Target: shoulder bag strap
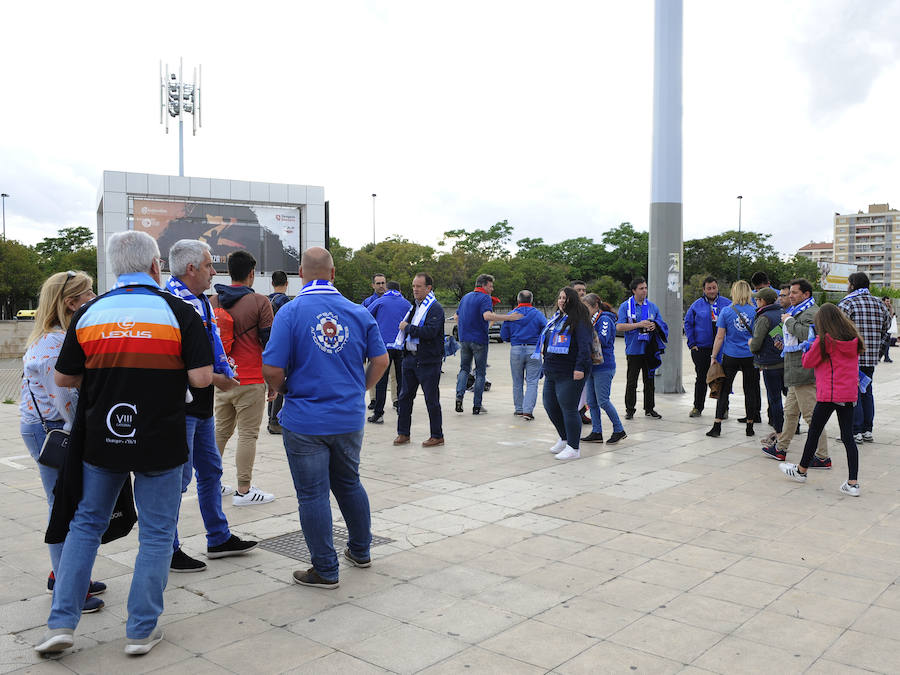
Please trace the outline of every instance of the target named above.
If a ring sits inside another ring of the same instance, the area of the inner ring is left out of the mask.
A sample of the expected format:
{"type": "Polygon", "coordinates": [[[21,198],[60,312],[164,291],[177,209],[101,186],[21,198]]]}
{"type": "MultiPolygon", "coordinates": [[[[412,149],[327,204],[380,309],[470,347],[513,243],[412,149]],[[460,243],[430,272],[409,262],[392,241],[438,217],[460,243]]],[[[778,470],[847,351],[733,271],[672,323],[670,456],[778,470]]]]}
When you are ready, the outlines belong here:
{"type": "Polygon", "coordinates": [[[45,433],[48,433],[49,430],[46,422],[40,412],[39,407],[34,396],[33,392],[30,387],[30,380],[26,377],[26,382],[33,402],[42,427],[45,433]]]}

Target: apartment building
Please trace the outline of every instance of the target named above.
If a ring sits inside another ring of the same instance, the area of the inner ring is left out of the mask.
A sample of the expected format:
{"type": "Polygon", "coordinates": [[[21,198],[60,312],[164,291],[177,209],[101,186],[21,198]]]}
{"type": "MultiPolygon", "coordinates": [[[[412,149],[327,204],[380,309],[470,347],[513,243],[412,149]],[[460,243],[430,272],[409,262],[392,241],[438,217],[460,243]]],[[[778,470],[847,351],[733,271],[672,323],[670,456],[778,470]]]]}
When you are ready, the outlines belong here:
{"type": "Polygon", "coordinates": [[[810,259],[815,262],[824,261],[834,261],[834,247],[833,242],[811,242],[798,249],[798,254],[802,256],[810,259]]]}
{"type": "Polygon", "coordinates": [[[855,263],[858,267],[858,271],[866,273],[873,284],[900,289],[900,211],[891,209],[888,203],[869,205],[866,212],[860,211],[855,214],[834,214],[834,261],[844,263],[855,263]]]}

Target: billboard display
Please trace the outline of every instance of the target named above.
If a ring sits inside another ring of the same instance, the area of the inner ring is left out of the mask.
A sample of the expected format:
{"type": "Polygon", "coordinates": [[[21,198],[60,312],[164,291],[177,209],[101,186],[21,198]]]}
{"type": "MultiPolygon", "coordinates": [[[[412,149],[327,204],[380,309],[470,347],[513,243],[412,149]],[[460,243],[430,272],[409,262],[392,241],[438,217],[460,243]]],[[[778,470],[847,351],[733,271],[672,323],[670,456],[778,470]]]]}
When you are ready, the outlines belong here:
{"type": "Polygon", "coordinates": [[[818,265],[820,276],[820,285],[823,290],[828,291],[846,291],[848,286],[848,279],[849,275],[857,271],[857,264],[840,263],[828,261],[819,261],[818,265]]]}
{"type": "Polygon", "coordinates": [[[279,270],[295,274],[299,272],[300,246],[300,209],[286,207],[143,199],[134,198],[132,229],[146,232],[156,239],[164,262],[164,271],[168,271],[167,261],[169,248],[180,239],[198,239],[209,244],[216,272],[227,272],[226,259],[231,252],[242,249],[248,250],[257,259],[257,272],[268,273],[279,270]]]}

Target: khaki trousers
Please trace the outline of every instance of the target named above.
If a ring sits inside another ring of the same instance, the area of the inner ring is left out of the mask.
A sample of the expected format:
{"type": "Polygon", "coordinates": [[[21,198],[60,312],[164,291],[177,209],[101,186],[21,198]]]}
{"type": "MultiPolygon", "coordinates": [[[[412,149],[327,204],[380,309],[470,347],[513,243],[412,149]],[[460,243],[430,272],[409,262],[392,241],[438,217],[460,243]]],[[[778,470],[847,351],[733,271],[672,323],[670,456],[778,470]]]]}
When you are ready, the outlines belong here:
{"type": "MultiPolygon", "coordinates": [[[[810,426],[813,409],[816,403],[816,384],[789,386],[784,406],[784,421],[783,430],[777,440],[777,449],[786,452],[795,434],[798,421],[801,414],[805,422],[810,426]]],[[[820,459],[828,458],[827,441],[826,434],[822,431],[815,454],[820,459]]]]}
{"type": "Polygon", "coordinates": [[[266,386],[263,382],[238,386],[227,392],[216,390],[214,410],[216,443],[220,454],[224,454],[225,447],[237,425],[238,435],[236,454],[236,468],[238,488],[245,490],[251,485],[252,474],[256,451],[256,445],[262,420],[266,407],[266,386]]]}
{"type": "MultiPolygon", "coordinates": [[[[396,403],[398,399],[398,382],[396,376],[395,369],[390,365],[388,369],[389,375],[389,387],[392,403],[396,403]]],[[[368,390],[370,401],[375,401],[376,396],[375,386],[368,390]]]]}

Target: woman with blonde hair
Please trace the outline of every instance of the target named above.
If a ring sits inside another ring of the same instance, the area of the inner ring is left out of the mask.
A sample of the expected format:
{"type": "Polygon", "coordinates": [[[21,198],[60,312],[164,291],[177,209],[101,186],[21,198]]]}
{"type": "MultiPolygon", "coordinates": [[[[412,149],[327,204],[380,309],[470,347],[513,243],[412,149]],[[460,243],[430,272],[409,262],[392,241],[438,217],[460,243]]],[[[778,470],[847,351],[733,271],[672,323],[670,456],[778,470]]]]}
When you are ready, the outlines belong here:
{"type": "MultiPolygon", "coordinates": [[[[54,379],[55,366],[68,328],[74,313],[85,303],[94,298],[91,277],[83,272],[69,271],[54,274],[45,281],[41,288],[33,329],[27,341],[27,348],[23,358],[23,378],[21,387],[20,408],[21,419],[20,433],[31,457],[37,462],[47,433],[50,429],[70,430],[74,420],[78,394],[76,389],[56,386],[54,379]]],[[[49,507],[48,516],[53,506],[58,469],[38,463],[39,472],[49,507]]],[[[83,613],[94,612],[103,607],[103,601],[93,596],[106,590],[106,584],[92,581],[83,609],[83,613]]],[[[59,543],[48,545],[52,568],[48,580],[48,591],[52,592],[63,546],[59,543]]]]}
{"type": "Polygon", "coordinates": [[[760,416],[761,398],[758,373],[754,366],[752,353],[749,347],[756,310],[752,303],[750,286],[745,280],[739,280],[733,284],[731,291],[732,304],[720,312],[716,323],[717,329],[712,350],[711,363],[716,360],[720,351],[724,353],[722,364],[726,378],[717,401],[715,422],[711,430],[705,435],[717,438],[721,433],[721,423],[728,409],[728,400],[733,382],[738,372],[742,372],[742,377],[746,416],[746,436],[754,436],[753,423],[760,416]]]}

